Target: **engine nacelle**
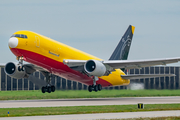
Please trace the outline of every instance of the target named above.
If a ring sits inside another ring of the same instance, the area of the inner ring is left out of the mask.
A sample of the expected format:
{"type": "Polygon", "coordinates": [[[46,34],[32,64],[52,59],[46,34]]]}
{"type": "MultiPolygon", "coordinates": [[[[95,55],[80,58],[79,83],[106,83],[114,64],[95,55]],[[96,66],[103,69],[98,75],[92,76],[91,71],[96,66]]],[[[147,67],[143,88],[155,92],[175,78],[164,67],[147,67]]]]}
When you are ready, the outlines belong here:
{"type": "Polygon", "coordinates": [[[106,69],[105,65],[101,62],[97,60],[89,60],[85,63],[84,67],[85,71],[89,74],[94,76],[98,76],[98,77],[102,76],[106,73],[106,69]]]}
{"type": "Polygon", "coordinates": [[[24,78],[26,74],[25,69],[26,68],[22,68],[22,67],[11,62],[10,62],[5,65],[5,69],[4,69],[6,74],[10,76],[11,77],[18,79],[20,79],[24,78]]]}

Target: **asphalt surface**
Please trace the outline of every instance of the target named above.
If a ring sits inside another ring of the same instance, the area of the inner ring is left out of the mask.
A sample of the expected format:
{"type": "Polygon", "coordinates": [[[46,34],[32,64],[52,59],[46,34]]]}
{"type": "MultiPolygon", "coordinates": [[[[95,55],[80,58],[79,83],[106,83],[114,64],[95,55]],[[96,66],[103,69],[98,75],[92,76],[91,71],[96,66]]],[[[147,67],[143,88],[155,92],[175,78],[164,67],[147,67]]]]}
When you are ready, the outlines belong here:
{"type": "Polygon", "coordinates": [[[180,110],[176,110],[178,111],[157,111],[141,112],[133,112],[117,113],[108,113],[92,114],[83,114],[67,115],[61,115],[39,116],[34,116],[18,117],[8,117],[0,118],[2,120],[12,120],[10,119],[17,120],[91,120],[96,119],[94,120],[101,119],[122,119],[129,118],[152,117],[160,117],[164,116],[162,117],[175,116],[180,116],[180,110]]]}
{"type": "Polygon", "coordinates": [[[0,101],[0,108],[11,108],[28,107],[50,107],[67,106],[89,106],[106,105],[124,105],[141,103],[146,104],[161,104],[176,103],[180,103],[180,97],[176,96],[178,97],[133,97],[115,98],[99,98],[81,99],[54,99],[36,100],[12,100],[0,101]]]}

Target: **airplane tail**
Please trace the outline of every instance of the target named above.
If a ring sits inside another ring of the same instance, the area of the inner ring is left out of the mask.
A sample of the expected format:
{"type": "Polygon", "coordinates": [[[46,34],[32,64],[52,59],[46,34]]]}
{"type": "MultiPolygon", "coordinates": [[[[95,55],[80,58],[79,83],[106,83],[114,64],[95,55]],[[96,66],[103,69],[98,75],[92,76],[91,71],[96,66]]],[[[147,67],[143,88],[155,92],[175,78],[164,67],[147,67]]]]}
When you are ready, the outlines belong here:
{"type": "Polygon", "coordinates": [[[130,24],[128,28],[122,37],[119,43],[115,49],[113,53],[109,59],[110,60],[127,60],[131,44],[134,32],[135,27],[131,25],[130,24]]]}

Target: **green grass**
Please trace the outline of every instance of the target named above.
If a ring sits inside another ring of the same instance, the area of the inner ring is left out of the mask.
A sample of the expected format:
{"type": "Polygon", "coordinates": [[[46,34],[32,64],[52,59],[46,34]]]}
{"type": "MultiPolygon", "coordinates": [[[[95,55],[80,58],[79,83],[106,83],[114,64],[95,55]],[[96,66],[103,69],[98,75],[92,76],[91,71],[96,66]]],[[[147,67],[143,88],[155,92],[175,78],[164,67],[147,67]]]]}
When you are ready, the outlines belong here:
{"type": "Polygon", "coordinates": [[[157,96],[180,96],[180,90],[104,90],[96,92],[89,92],[86,90],[77,90],[73,91],[73,90],[66,91],[62,91],[58,90],[53,93],[44,93],[44,94],[39,90],[33,90],[31,91],[0,91],[0,100],[18,100],[35,99],[54,99],[71,98],[100,98],[117,97],[140,97],[157,96]]]}
{"type": "Polygon", "coordinates": [[[172,110],[180,110],[180,104],[158,104],[154,105],[150,104],[146,104],[144,109],[137,109],[137,105],[114,105],[96,106],[79,106],[61,107],[46,107],[28,108],[0,108],[0,117],[7,117],[8,110],[10,112],[10,116],[12,117],[19,116],[31,116],[48,115],[57,115],[74,114],[83,114],[100,113],[105,113],[122,112],[130,112],[147,111],[155,111],[172,110]]]}

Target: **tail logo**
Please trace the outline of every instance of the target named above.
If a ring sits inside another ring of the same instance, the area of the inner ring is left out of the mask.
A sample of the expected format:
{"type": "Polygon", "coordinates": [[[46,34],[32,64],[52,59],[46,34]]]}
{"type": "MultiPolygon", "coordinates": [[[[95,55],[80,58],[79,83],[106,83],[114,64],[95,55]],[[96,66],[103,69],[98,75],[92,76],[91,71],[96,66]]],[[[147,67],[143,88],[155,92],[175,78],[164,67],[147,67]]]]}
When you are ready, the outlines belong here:
{"type": "Polygon", "coordinates": [[[116,48],[111,56],[109,60],[127,60],[131,44],[134,30],[134,27],[130,25],[123,36],[116,48]]]}

